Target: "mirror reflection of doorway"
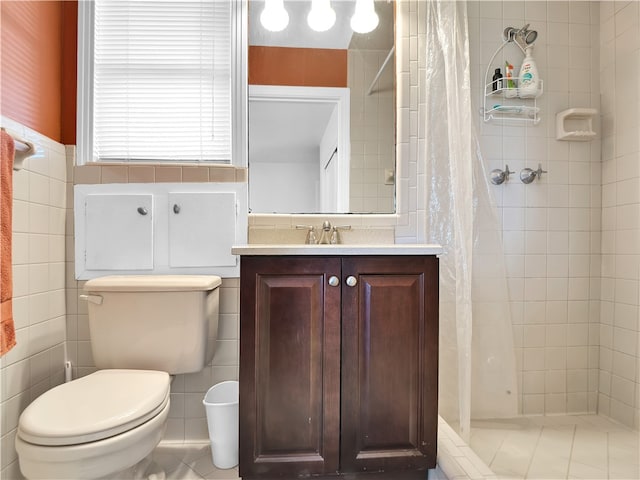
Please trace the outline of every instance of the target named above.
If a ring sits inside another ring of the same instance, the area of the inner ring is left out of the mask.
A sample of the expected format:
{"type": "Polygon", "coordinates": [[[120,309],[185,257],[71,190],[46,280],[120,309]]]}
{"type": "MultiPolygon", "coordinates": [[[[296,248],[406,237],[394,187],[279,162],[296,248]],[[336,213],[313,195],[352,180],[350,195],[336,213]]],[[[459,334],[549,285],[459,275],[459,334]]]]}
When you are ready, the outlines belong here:
{"type": "Polygon", "coordinates": [[[332,213],[347,212],[349,207],[349,168],[350,146],[349,111],[349,92],[347,88],[292,87],[251,85],[249,89],[249,154],[251,161],[249,172],[250,195],[249,204],[251,213],[332,213]]]}

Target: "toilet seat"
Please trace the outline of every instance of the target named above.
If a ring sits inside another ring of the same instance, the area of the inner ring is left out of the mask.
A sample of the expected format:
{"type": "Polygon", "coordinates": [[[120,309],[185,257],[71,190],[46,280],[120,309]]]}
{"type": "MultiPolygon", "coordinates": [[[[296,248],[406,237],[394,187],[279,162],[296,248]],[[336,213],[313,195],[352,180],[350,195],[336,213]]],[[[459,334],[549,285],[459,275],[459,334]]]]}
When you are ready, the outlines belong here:
{"type": "Polygon", "coordinates": [[[15,442],[22,474],[27,478],[32,480],[73,479],[97,479],[112,475],[133,466],[150,454],[161,440],[165,430],[170,405],[168,402],[163,410],[156,416],[135,428],[115,436],[92,442],[77,445],[55,446],[44,446],[25,442],[17,434],[15,442]]]}
{"type": "Polygon", "coordinates": [[[111,437],[133,429],[157,416],[168,405],[170,392],[170,377],[166,372],[146,370],[100,370],[87,376],[58,386],[44,393],[30,404],[21,415],[17,435],[24,441],[35,445],[50,446],[67,446],[93,442],[111,437]]]}

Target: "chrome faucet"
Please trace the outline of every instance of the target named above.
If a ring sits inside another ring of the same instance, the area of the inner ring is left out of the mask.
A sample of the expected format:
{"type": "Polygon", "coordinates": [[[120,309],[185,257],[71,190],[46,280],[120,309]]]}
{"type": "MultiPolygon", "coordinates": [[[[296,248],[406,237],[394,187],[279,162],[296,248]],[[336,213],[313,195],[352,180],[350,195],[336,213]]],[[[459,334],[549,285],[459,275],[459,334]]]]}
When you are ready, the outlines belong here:
{"type": "Polygon", "coordinates": [[[341,243],[340,239],[339,230],[351,230],[351,225],[335,226],[331,226],[330,221],[324,221],[322,227],[322,232],[318,244],[331,244],[333,245],[341,243]]]}
{"type": "Polygon", "coordinates": [[[322,230],[318,244],[330,244],[332,227],[330,223],[327,219],[326,221],[324,221],[322,226],[322,230]]]}

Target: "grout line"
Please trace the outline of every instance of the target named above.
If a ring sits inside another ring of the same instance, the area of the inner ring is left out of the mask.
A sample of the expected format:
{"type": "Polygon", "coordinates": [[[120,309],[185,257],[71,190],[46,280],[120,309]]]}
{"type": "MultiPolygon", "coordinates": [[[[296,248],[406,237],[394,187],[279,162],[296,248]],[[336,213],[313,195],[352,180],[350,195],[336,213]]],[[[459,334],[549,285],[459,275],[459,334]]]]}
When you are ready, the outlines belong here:
{"type": "Polygon", "coordinates": [[[525,474],[523,478],[528,478],[530,468],[535,457],[540,441],[543,432],[545,427],[541,426],[535,446],[535,447],[531,456],[529,460],[525,474]]]}
{"type": "Polygon", "coordinates": [[[577,431],[577,424],[573,424],[573,433],[571,442],[571,446],[569,456],[565,477],[567,479],[569,478],[569,474],[571,467],[573,454],[573,450],[575,443],[575,438],[577,431]]]}
{"type": "Polygon", "coordinates": [[[610,445],[609,438],[610,432],[608,431],[604,433],[606,433],[606,449],[607,453],[606,458],[606,469],[607,479],[611,479],[610,466],[610,445]]]}
{"type": "Polygon", "coordinates": [[[506,439],[508,436],[508,432],[504,435],[503,435],[502,439],[498,447],[493,454],[488,466],[491,468],[491,466],[496,457],[498,453],[501,449],[504,444],[506,439]]]}

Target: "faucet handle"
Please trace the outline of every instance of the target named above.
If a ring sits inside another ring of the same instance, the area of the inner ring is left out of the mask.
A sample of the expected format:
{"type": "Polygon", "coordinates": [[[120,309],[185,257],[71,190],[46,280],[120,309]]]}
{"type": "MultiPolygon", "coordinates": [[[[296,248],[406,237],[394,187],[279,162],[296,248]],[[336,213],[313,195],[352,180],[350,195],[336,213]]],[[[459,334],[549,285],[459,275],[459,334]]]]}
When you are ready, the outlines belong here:
{"type": "Polygon", "coordinates": [[[540,178],[543,173],[548,173],[548,171],[543,170],[541,164],[540,162],[536,171],[537,177],[540,178]]]}
{"type": "Polygon", "coordinates": [[[340,241],[339,230],[351,230],[351,226],[349,225],[344,225],[340,226],[333,226],[331,230],[330,243],[331,244],[338,244],[342,243],[340,241]]]}
{"type": "Polygon", "coordinates": [[[521,181],[526,184],[532,183],[536,178],[540,178],[543,173],[548,173],[548,171],[543,170],[540,162],[537,170],[533,170],[530,168],[525,168],[521,171],[520,176],[521,181]]]}
{"type": "Polygon", "coordinates": [[[296,225],[296,229],[304,229],[308,230],[305,242],[307,244],[317,244],[318,242],[315,230],[315,226],[311,225],[296,225]]]}

